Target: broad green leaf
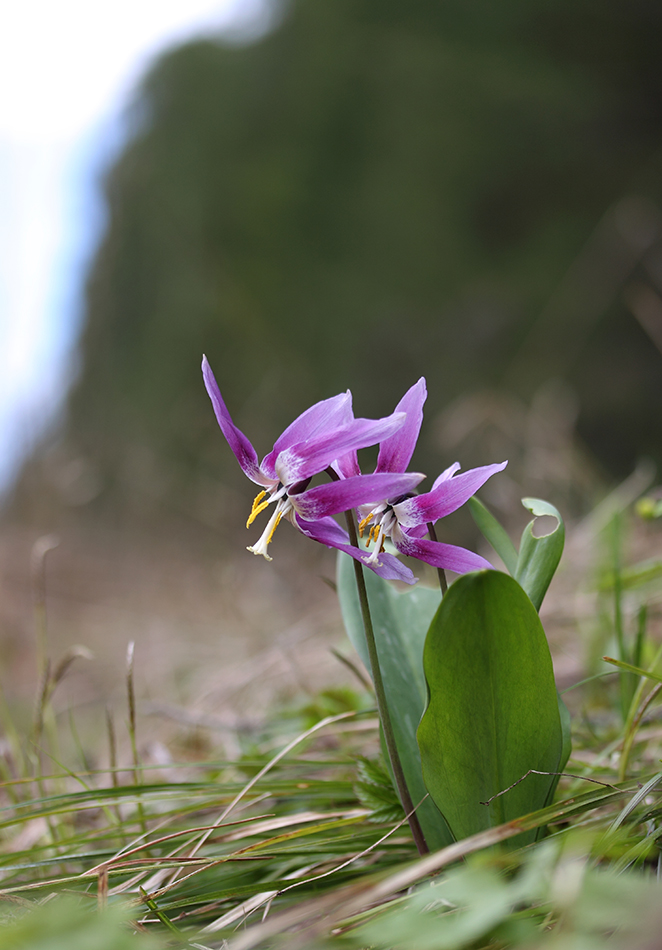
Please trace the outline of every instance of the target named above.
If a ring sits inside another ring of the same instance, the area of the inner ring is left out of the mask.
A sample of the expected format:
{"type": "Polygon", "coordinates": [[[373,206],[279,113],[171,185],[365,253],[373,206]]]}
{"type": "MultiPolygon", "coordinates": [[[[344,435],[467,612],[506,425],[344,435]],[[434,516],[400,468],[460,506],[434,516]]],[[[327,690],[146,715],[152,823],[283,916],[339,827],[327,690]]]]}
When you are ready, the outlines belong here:
{"type": "MultiPolygon", "coordinates": [[[[525,775],[531,769],[551,773],[560,771],[564,742],[550,652],[537,612],[519,584],[503,572],[484,571],[460,577],[450,588],[431,624],[425,647],[424,666],[431,701],[417,730],[425,784],[457,840],[541,808],[549,801],[557,780],[554,775],[525,775]],[[510,788],[487,805],[481,803],[510,788]]],[[[525,837],[534,840],[534,831],[525,837]]]]}
{"type": "MultiPolygon", "coordinates": [[[[572,750],[572,722],[570,713],[562,697],[561,693],[557,691],[557,701],[562,733],[562,748],[561,755],[557,769],[559,773],[565,769],[572,750]]],[[[551,803],[561,775],[557,775],[553,780],[548,794],[547,804],[551,803]]]]}
{"type": "Polygon", "coordinates": [[[515,576],[517,570],[518,554],[516,549],[506,531],[494,516],[477,497],[473,496],[469,500],[468,504],[473,518],[480,531],[501,559],[511,575],[515,576]]]}
{"type": "MultiPolygon", "coordinates": [[[[401,593],[370,570],[364,572],[379,660],[398,750],[412,800],[417,805],[426,794],[416,736],[416,732],[427,701],[427,693],[423,668],[423,649],[428,628],[440,602],[440,592],[418,587],[401,593]]],[[[343,619],[348,636],[368,670],[370,669],[352,559],[340,552],[337,565],[337,586],[343,619]]],[[[442,817],[428,797],[418,809],[419,820],[430,849],[435,850],[452,842],[442,817]]]]}
{"type": "Polygon", "coordinates": [[[521,540],[516,572],[514,576],[529,596],[538,611],[558,565],[563,551],[565,536],[565,528],[560,514],[554,506],[540,499],[524,498],[521,503],[536,516],[524,529],[521,540]],[[533,529],[536,517],[551,516],[557,520],[556,527],[550,532],[539,537],[534,536],[533,529]]]}
{"type": "Polygon", "coordinates": [[[564,769],[571,753],[571,715],[559,691],[557,693],[558,705],[563,737],[563,745],[562,754],[559,767],[559,772],[564,769]]]}

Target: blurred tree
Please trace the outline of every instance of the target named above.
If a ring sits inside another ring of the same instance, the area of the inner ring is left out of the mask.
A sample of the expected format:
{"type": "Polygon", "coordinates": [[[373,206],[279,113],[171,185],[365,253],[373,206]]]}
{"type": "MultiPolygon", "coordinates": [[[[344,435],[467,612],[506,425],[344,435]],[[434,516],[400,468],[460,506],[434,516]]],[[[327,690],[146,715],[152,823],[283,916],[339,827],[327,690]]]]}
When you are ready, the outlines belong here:
{"type": "Polygon", "coordinates": [[[579,420],[584,436],[616,474],[626,471],[637,451],[655,451],[662,397],[660,354],[621,301],[622,285],[658,239],[655,206],[662,187],[662,6],[652,0],[500,0],[292,0],[274,31],[253,45],[235,46],[218,39],[191,43],[162,57],[140,87],[129,117],[130,141],[105,181],[110,221],[89,278],[81,376],[70,400],[65,437],[100,468],[106,487],[141,480],[157,496],[176,497],[192,477],[232,468],[202,387],[198,364],[206,351],[233,416],[265,452],[272,434],[310,402],[351,386],[359,415],[385,414],[417,376],[428,375],[431,412],[459,393],[502,381],[525,397],[547,376],[561,373],[576,386],[586,407],[579,420]],[[604,214],[631,193],[640,196],[632,241],[615,246],[616,263],[593,237],[604,214]],[[597,248],[598,268],[580,270],[578,295],[537,319],[587,242],[597,248]],[[598,283],[615,269],[624,271],[605,297],[598,283]],[[551,350],[568,358],[545,363],[548,330],[551,350]],[[584,300],[601,299],[585,322],[584,300]]]}

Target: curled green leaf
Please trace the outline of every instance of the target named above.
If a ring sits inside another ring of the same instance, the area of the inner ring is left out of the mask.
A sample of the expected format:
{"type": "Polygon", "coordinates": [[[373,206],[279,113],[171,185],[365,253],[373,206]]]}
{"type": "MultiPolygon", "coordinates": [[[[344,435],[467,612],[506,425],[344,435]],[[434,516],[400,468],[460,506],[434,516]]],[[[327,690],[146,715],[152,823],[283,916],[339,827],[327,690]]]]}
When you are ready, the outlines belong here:
{"type": "Polygon", "coordinates": [[[532,498],[523,498],[522,503],[535,517],[524,529],[521,540],[517,566],[514,576],[526,592],[538,611],[559,563],[563,550],[565,538],[565,528],[561,515],[555,507],[544,500],[532,498]],[[556,525],[548,532],[537,536],[532,532],[538,517],[550,516],[556,520],[556,525]]]}

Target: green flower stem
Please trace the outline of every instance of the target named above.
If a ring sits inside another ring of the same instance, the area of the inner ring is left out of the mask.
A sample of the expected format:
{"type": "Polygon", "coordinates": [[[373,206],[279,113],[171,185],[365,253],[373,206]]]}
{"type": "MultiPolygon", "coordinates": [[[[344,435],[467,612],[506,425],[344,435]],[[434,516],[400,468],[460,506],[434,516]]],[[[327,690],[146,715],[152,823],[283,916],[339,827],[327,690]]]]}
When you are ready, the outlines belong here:
{"type": "MultiPolygon", "coordinates": [[[[407,785],[397,749],[380,668],[362,565],[357,560],[353,559],[355,574],[367,645],[379,716],[394,778],[401,802],[408,817],[409,825],[420,856],[429,852],[407,785]]],[[[357,531],[353,513],[350,509],[345,513],[350,541],[353,547],[358,547],[357,531]]]]}
{"type": "MultiPolygon", "coordinates": [[[[437,569],[442,597],[446,594],[448,587],[445,571],[441,568],[437,568],[437,569]]],[[[438,541],[433,523],[428,523],[427,526],[430,539],[435,542],[438,541]]]]}

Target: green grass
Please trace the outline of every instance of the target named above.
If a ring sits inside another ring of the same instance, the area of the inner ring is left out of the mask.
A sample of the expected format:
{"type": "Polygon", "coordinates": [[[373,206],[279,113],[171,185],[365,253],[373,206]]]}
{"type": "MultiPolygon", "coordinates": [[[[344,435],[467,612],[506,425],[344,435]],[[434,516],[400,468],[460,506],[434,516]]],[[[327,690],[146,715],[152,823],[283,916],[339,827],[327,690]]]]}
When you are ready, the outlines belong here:
{"type": "MultiPolygon", "coordinates": [[[[161,768],[140,762],[136,735],[140,728],[129,656],[127,683],[129,718],[124,745],[110,728],[111,765],[85,770],[66,766],[66,758],[86,759],[67,718],[54,716],[50,698],[66,670],[44,666],[32,731],[25,739],[6,705],[2,710],[6,749],[0,801],[0,947],[33,950],[123,950],[127,948],[336,948],[340,950],[458,950],[481,947],[556,947],[577,950],[636,946],[655,930],[655,909],[662,897],[660,846],[662,835],[662,734],[658,645],[662,576],[656,560],[642,559],[645,570],[605,544],[608,553],[592,574],[577,572],[584,596],[589,589],[596,605],[590,623],[576,626],[590,656],[584,682],[566,695],[573,708],[573,754],[552,806],[419,859],[380,763],[377,723],[368,690],[330,690],[274,715],[234,759],[169,765],[167,782],[161,768]],[[547,828],[542,840],[519,851],[501,845],[526,828],[547,828]],[[609,668],[598,658],[613,649],[621,666],[609,668]],[[122,746],[128,761],[116,761],[122,746]]],[[[623,514],[617,537],[622,547],[632,516],[623,514]]]]}

